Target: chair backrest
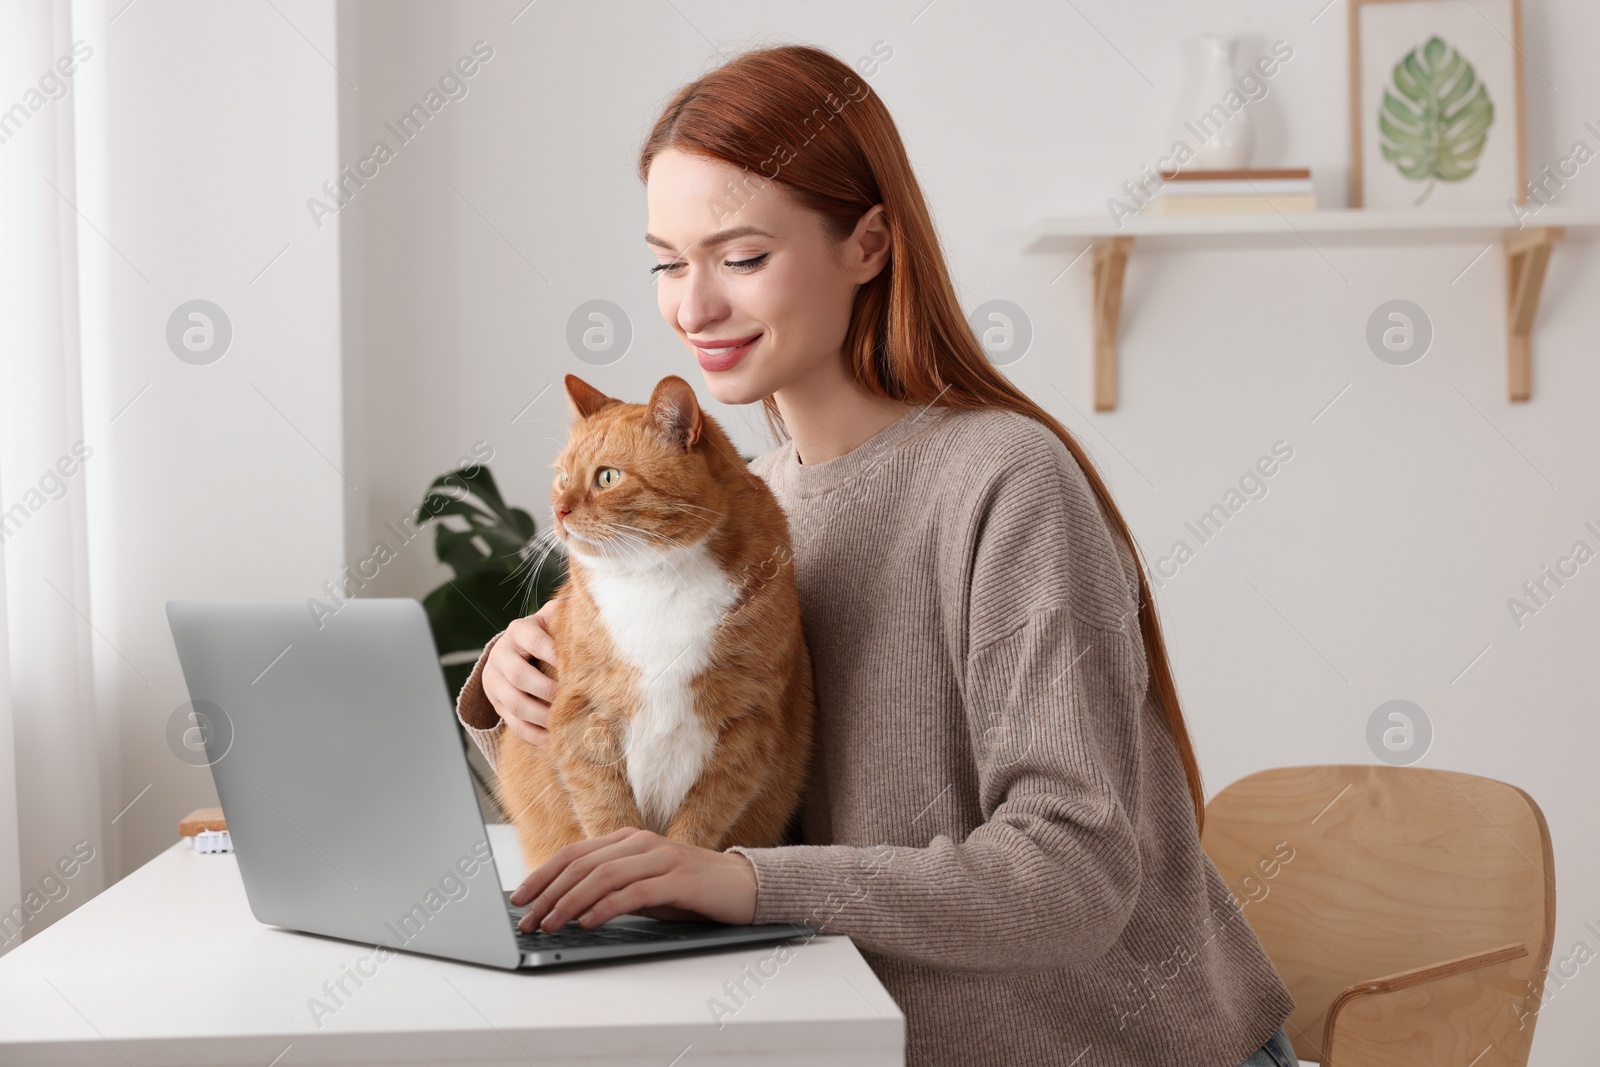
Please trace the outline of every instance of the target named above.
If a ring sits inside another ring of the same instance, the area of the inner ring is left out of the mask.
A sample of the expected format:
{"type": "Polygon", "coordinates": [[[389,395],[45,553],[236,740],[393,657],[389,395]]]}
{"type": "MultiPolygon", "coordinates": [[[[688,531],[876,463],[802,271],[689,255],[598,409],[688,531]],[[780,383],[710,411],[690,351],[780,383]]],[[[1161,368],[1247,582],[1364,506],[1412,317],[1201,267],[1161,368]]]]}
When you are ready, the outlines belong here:
{"type": "Polygon", "coordinates": [[[1288,1029],[1300,1056],[1316,1060],[1332,998],[1352,985],[1515,942],[1525,942],[1529,953],[1511,964],[1523,1001],[1505,1006],[1522,1047],[1507,1061],[1525,1063],[1554,937],[1555,897],[1553,856],[1548,828],[1536,802],[1523,790],[1499,781],[1451,771],[1381,765],[1314,765],[1267,769],[1234,782],[1207,803],[1201,843],[1237,897],[1251,925],[1298,1003],[1288,1029]]]}

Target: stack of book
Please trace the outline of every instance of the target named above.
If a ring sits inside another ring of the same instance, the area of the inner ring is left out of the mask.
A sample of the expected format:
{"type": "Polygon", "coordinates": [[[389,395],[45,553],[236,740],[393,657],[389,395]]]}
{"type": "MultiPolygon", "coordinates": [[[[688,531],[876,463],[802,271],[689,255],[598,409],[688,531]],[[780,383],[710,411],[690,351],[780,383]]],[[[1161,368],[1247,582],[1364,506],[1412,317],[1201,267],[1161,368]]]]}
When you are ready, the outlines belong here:
{"type": "Polygon", "coordinates": [[[1314,211],[1317,206],[1309,168],[1283,169],[1183,170],[1162,175],[1163,181],[1152,200],[1142,208],[1142,213],[1156,215],[1199,215],[1314,211]]]}

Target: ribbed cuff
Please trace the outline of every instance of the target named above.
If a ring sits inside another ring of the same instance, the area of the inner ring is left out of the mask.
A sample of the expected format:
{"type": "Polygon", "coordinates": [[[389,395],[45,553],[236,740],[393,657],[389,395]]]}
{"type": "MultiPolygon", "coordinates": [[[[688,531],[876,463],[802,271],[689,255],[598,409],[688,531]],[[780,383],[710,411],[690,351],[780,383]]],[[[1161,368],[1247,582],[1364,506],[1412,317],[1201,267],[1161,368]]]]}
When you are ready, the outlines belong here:
{"type": "Polygon", "coordinates": [[[753,864],[757,881],[757,898],[753,924],[778,923],[802,924],[820,933],[841,933],[838,914],[864,898],[871,881],[892,857],[893,849],[887,846],[872,849],[837,846],[794,845],[763,848],[731,846],[723,851],[740,853],[753,864]]]}
{"type": "Polygon", "coordinates": [[[505,732],[505,724],[482,689],[482,671],[491,650],[503,631],[487,643],[457,697],[456,712],[459,721],[482,753],[491,770],[497,772],[495,761],[499,743],[505,732]]]}

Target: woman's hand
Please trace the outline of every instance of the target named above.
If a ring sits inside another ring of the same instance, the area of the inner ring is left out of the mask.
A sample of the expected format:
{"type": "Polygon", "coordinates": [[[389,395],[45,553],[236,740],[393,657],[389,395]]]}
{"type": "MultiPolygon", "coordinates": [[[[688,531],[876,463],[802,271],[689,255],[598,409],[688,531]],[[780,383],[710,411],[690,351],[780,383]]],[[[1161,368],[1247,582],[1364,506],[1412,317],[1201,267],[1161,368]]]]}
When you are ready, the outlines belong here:
{"type": "Polygon", "coordinates": [[[556,691],[556,682],[533,665],[529,658],[537,658],[558,668],[555,645],[548,628],[548,618],[558,602],[551,598],[533,615],[512,621],[491,650],[481,677],[483,692],[511,732],[535,745],[542,745],[548,737],[550,706],[556,691]]]}
{"type": "Polygon", "coordinates": [[[755,914],[757,883],[752,862],[739,853],[713,851],[676,841],[645,830],[629,827],[598,838],[566,845],[526,878],[509,898],[514,907],[533,901],[519,924],[522,931],[558,929],[574,918],[587,929],[621,914],[638,914],[652,918],[678,920],[708,920],[741,925],[751,924],[755,914]]]}

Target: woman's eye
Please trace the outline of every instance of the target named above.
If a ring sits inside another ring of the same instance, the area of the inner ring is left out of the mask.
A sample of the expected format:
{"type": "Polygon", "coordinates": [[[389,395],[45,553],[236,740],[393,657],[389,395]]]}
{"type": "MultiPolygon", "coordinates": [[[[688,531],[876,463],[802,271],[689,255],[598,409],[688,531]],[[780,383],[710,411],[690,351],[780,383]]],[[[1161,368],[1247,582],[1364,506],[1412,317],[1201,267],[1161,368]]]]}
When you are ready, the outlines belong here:
{"type": "Polygon", "coordinates": [[[600,488],[609,488],[617,484],[621,477],[621,471],[614,468],[601,468],[597,474],[596,481],[600,488]]]}
{"type": "MultiPolygon", "coordinates": [[[[756,269],[759,265],[769,254],[765,253],[760,255],[741,260],[725,261],[725,265],[741,272],[748,272],[756,269]]],[[[650,273],[666,272],[671,276],[676,276],[676,270],[684,265],[680,262],[658,264],[651,268],[650,273]]]]}

